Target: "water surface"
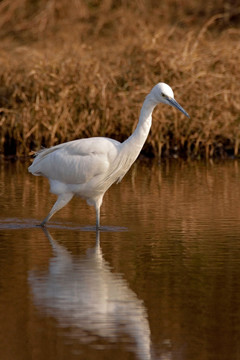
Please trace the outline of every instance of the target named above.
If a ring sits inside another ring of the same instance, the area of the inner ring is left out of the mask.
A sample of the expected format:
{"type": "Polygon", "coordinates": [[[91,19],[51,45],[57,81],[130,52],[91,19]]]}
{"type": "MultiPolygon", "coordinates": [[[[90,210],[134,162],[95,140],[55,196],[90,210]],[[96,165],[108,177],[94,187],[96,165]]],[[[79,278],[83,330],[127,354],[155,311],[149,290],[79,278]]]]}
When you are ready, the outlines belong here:
{"type": "Polygon", "coordinates": [[[36,226],[47,214],[56,198],[49,193],[46,179],[34,177],[27,173],[27,163],[12,162],[1,163],[0,186],[0,360],[111,359],[170,360],[240,359],[240,162],[230,161],[224,163],[216,164],[173,162],[160,165],[137,162],[120,185],[114,185],[105,196],[102,208],[101,222],[105,229],[97,234],[94,230],[95,211],[78,198],[73,199],[66,207],[54,216],[46,232],[36,226]]]}

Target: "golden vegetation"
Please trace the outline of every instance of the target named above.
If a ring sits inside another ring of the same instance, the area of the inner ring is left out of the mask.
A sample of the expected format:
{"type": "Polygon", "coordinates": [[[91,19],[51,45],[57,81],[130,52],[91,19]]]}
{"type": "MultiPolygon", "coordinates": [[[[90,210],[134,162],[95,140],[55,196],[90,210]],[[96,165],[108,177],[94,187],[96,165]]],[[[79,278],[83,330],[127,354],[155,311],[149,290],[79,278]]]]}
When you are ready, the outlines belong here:
{"type": "Polygon", "coordinates": [[[121,141],[128,137],[136,125],[140,109],[145,96],[156,82],[163,81],[169,83],[174,89],[177,101],[190,113],[190,120],[167,106],[160,106],[155,110],[152,130],[143,151],[148,156],[202,157],[234,155],[238,157],[240,142],[240,111],[239,74],[240,54],[239,29],[240,9],[231,0],[227,2],[222,0],[201,2],[194,0],[179,1],[173,0],[160,2],[155,0],[57,0],[1,0],[0,5],[1,47],[0,66],[0,153],[6,155],[27,155],[43,146],[50,146],[57,143],[88,136],[109,136],[121,141]]]}

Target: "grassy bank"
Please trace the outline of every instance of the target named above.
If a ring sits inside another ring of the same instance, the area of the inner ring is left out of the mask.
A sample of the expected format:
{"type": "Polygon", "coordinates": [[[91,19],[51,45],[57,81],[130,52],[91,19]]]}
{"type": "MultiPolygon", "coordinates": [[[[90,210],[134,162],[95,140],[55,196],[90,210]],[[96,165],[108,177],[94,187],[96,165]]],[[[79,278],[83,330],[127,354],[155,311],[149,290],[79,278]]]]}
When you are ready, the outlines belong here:
{"type": "Polygon", "coordinates": [[[194,0],[184,1],[181,8],[176,1],[164,2],[159,5],[154,1],[78,1],[4,1],[0,2],[1,47],[0,65],[0,153],[4,155],[28,155],[42,146],[50,146],[57,143],[88,136],[109,136],[121,141],[127,138],[136,125],[144,97],[157,82],[162,81],[169,83],[175,92],[175,97],[190,115],[190,120],[169,107],[159,106],[154,113],[152,130],[143,150],[144,155],[160,157],[168,156],[191,157],[201,157],[239,155],[240,137],[240,107],[239,78],[240,48],[238,23],[240,10],[223,1],[200,3],[194,0]]]}

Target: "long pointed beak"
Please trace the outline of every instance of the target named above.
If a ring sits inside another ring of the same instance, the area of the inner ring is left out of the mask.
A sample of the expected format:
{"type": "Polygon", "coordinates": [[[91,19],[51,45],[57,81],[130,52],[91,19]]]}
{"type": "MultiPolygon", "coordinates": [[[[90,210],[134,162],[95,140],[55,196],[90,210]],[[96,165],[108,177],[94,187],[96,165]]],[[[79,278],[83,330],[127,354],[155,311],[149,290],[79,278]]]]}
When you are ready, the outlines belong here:
{"type": "Polygon", "coordinates": [[[169,104],[179,110],[186,116],[189,118],[190,118],[189,114],[186,112],[174,98],[168,98],[168,100],[169,104]]]}

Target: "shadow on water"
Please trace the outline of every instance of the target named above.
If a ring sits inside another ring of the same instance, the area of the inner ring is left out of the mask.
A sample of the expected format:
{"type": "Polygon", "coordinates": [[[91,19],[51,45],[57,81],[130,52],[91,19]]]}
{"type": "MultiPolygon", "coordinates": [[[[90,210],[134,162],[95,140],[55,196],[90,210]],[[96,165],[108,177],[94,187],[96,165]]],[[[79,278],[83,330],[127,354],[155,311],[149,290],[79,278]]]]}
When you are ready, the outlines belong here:
{"type": "Polygon", "coordinates": [[[98,337],[102,337],[112,343],[119,338],[128,337],[134,341],[130,348],[136,355],[138,359],[145,360],[151,359],[151,348],[150,331],[146,309],[143,303],[129,287],[127,281],[123,278],[121,274],[112,272],[110,266],[103,256],[100,244],[100,231],[96,232],[96,242],[95,247],[87,250],[86,254],[80,257],[74,256],[64,247],[55,241],[47,229],[43,229],[53,249],[53,255],[49,261],[48,271],[44,273],[36,271],[29,271],[29,282],[33,295],[35,304],[40,311],[57,319],[59,326],[68,329],[68,336],[71,327],[71,337],[85,344],[93,342],[98,337]]]}

